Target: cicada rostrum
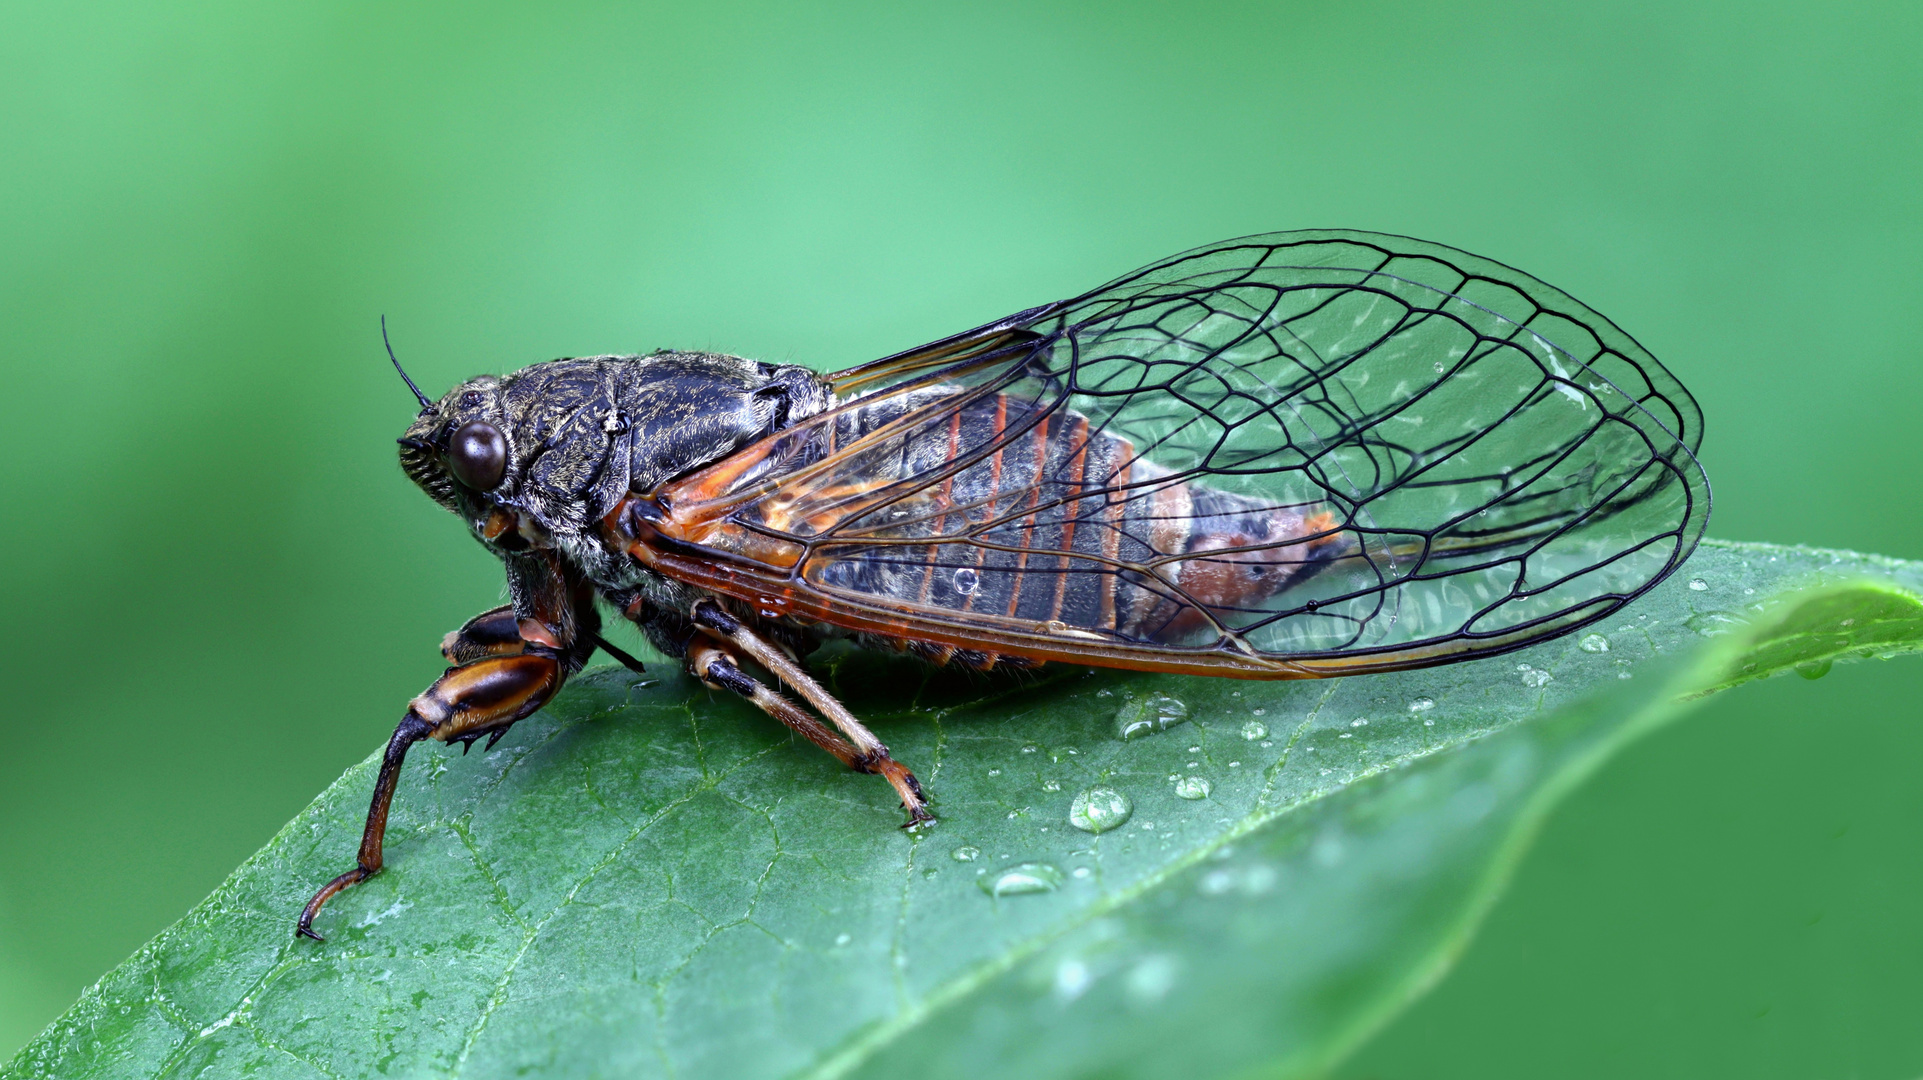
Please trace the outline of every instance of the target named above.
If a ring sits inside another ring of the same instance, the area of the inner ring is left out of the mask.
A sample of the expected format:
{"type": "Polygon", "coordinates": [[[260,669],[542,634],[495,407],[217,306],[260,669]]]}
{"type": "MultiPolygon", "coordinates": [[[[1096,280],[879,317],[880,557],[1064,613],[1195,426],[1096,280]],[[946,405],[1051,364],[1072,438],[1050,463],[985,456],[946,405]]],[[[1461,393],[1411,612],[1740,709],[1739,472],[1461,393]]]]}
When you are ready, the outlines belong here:
{"type": "Polygon", "coordinates": [[[1616,325],[1561,292],[1511,268],[1433,243],[1359,232],[1291,232],[1234,240],[1173,256],[1090,291],[832,375],[705,351],[567,358],[465,382],[422,409],[399,442],[402,469],[504,562],[512,603],[480,614],[442,643],[450,669],[410,704],[384,753],[356,867],[321,888],[299,917],[304,935],[327,898],[381,869],[383,830],[402,760],[416,741],[493,741],[552,697],[598,648],[639,667],[601,635],[603,603],[710,686],[739,694],[855,770],[885,777],[915,823],[930,816],[917,778],[807,672],[801,658],[833,636],[982,671],[1056,662],[1261,679],[1351,676],[1490,656],[1582,628],[1618,609],[1681,565],[1704,532],[1711,496],[1697,459],[1701,412],[1677,380],[1616,325]]]}

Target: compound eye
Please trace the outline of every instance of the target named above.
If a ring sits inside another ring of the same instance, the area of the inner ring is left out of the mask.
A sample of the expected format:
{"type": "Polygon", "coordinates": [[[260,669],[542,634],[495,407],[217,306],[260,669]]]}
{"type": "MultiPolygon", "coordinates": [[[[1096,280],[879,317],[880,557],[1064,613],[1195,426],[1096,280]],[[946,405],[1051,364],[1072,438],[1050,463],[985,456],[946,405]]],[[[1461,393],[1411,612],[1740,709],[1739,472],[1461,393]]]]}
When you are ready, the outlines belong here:
{"type": "Polygon", "coordinates": [[[480,492],[490,491],[502,482],[506,465],[506,450],[504,437],[498,428],[484,421],[476,420],[463,425],[454,432],[446,457],[448,467],[458,481],[470,489],[480,492]]]}

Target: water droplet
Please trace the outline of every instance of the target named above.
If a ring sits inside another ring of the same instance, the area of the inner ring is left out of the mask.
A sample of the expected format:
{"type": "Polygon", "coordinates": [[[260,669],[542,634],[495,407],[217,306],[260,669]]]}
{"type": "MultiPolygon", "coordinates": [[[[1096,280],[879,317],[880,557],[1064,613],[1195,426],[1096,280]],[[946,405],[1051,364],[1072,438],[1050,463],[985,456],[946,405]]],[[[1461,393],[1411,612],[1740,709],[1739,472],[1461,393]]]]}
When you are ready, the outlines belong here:
{"type": "Polygon", "coordinates": [[[1275,744],[1269,740],[1263,740],[1258,745],[1263,748],[1270,748],[1275,744]]]}
{"type": "Polygon", "coordinates": [[[1519,665],[1518,669],[1520,673],[1521,680],[1525,686],[1532,688],[1541,688],[1554,679],[1553,675],[1545,670],[1535,669],[1528,665],[1519,665]]]}
{"type": "Polygon", "coordinates": [[[1356,727],[1367,726],[1369,722],[1366,718],[1359,718],[1351,722],[1351,727],[1356,727]]]}
{"type": "Polygon", "coordinates": [[[974,596],[979,590],[980,585],[979,574],[974,568],[957,568],[952,575],[955,589],[961,596],[974,596]]]}
{"type": "Polygon", "coordinates": [[[1241,733],[1245,740],[1254,741],[1265,738],[1268,734],[1268,728],[1262,723],[1255,721],[1250,721],[1242,726],[1241,733]]]}
{"type": "Polygon", "coordinates": [[[1207,778],[1198,776],[1186,776],[1177,781],[1174,787],[1175,794],[1184,799],[1191,800],[1200,800],[1208,797],[1212,791],[1212,783],[1207,778]]]}
{"type": "Polygon", "coordinates": [[[1198,884],[1199,891],[1205,895],[1214,896],[1222,895],[1234,888],[1238,875],[1231,870],[1223,869],[1215,869],[1204,875],[1198,884]]]}
{"type": "Polygon", "coordinates": [[[1166,997],[1175,984],[1178,975],[1176,959],[1165,955],[1155,955],[1144,959],[1131,970],[1124,981],[1124,987],[1132,1003],[1139,1008],[1146,1008],[1166,997]]]}
{"type": "Polygon", "coordinates": [[[1430,697],[1419,697],[1409,702],[1408,711],[1413,714],[1425,713],[1435,708],[1436,702],[1430,697]]]}
{"type": "Polygon", "coordinates": [[[1043,790],[1050,792],[1058,792],[1061,788],[1060,781],[1051,779],[1043,782],[1043,790]]]}
{"type": "Polygon", "coordinates": [[[1436,374],[1443,374],[1446,370],[1446,365],[1442,362],[1438,361],[1433,364],[1433,369],[1436,374]]]}
{"type": "Polygon", "coordinates": [[[955,848],[951,853],[951,857],[958,862],[971,862],[978,859],[981,853],[979,848],[971,845],[965,845],[955,848]]]}
{"type": "Polygon", "coordinates": [[[1605,653],[1609,651],[1611,645],[1606,637],[1598,633],[1590,633],[1578,641],[1578,647],[1583,651],[1591,653],[1605,653]]]}
{"type": "Polygon", "coordinates": [[[1432,727],[1435,725],[1435,721],[1431,718],[1425,718],[1423,722],[1425,727],[1432,727]]]}
{"type": "Polygon", "coordinates": [[[1056,996],[1063,1001],[1072,1001],[1081,996],[1092,982],[1092,977],[1085,963],[1079,960],[1067,959],[1058,964],[1055,972],[1054,989],[1056,996]]]}
{"type": "Polygon", "coordinates": [[[1025,862],[1007,868],[995,874],[982,877],[979,881],[981,888],[991,896],[998,897],[1043,893],[1055,891],[1062,882],[1062,874],[1057,868],[1047,863],[1025,862]]]}
{"type": "Polygon", "coordinates": [[[1116,713],[1115,729],[1117,736],[1125,741],[1161,732],[1188,720],[1188,706],[1180,700],[1158,691],[1138,697],[1131,697],[1116,713]]]}
{"type": "Polygon", "coordinates": [[[1746,624],[1747,620],[1722,612],[1707,612],[1698,614],[1686,620],[1685,627],[1703,636],[1716,636],[1731,632],[1738,627],[1746,624]]]}
{"type": "Polygon", "coordinates": [[[1024,754],[1032,754],[1038,752],[1040,747],[1034,744],[1026,744],[1020,748],[1020,752],[1024,754]]]}
{"type": "Polygon", "coordinates": [[[1089,867],[1084,866],[1075,868],[1071,875],[1077,879],[1085,879],[1091,876],[1092,872],[1089,867]]]}
{"type": "Polygon", "coordinates": [[[1133,805],[1128,797],[1115,789],[1104,787],[1092,787],[1075,796],[1069,812],[1069,823],[1085,832],[1098,834],[1118,827],[1126,822],[1132,813],[1133,805]]]}
{"type": "Polygon", "coordinates": [[[1266,708],[1256,708],[1251,710],[1251,714],[1258,717],[1266,715],[1266,708]]]}
{"type": "Polygon", "coordinates": [[[1708,583],[1699,577],[1688,581],[1688,588],[1696,592],[1707,591],[1709,587],[1708,583]]]}
{"type": "Polygon", "coordinates": [[[1238,761],[1231,761],[1228,763],[1228,767],[1233,768],[1238,768],[1242,764],[1238,761]]]}
{"type": "Polygon", "coordinates": [[[988,776],[992,777],[1001,776],[1002,770],[998,768],[991,768],[988,772],[988,776]]]}
{"type": "Polygon", "coordinates": [[[1794,669],[1797,674],[1808,680],[1814,680],[1819,679],[1828,674],[1832,666],[1832,662],[1826,659],[1796,664],[1794,669]]]}
{"type": "Polygon", "coordinates": [[[838,935],[835,940],[835,945],[838,947],[848,945],[852,940],[852,936],[845,932],[838,935]]]}

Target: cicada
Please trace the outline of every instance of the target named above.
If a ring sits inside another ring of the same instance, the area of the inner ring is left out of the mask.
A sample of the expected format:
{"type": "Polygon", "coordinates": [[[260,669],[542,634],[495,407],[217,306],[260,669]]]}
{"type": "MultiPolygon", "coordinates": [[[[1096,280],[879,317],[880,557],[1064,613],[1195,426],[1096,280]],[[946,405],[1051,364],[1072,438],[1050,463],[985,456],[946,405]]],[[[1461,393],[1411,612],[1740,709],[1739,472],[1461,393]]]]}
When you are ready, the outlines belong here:
{"type": "Polygon", "coordinates": [[[384,752],[356,866],[318,891],[298,919],[304,935],[327,898],[381,870],[384,826],[404,756],[417,741],[492,742],[547,701],[598,650],[641,666],[603,637],[603,608],[636,624],[651,644],[711,687],[737,694],[857,771],[885,777],[915,824],[929,817],[928,798],[910,770],[807,672],[805,656],[832,637],[982,671],[1061,663],[1259,679],[1313,678],[1389,671],[1492,656],[1582,628],[1614,612],[1679,567],[1703,535],[1711,494],[1696,458],[1702,415],[1684,387],[1620,328],[1562,292],[1507,266],[1435,244],[1375,233],[1285,232],[1228,241],[1173,256],[1078,295],[831,375],[717,353],[677,351],[561,359],[462,383],[422,408],[399,442],[401,468],[504,563],[511,603],[480,614],[442,642],[449,669],[409,705],[384,752]]]}

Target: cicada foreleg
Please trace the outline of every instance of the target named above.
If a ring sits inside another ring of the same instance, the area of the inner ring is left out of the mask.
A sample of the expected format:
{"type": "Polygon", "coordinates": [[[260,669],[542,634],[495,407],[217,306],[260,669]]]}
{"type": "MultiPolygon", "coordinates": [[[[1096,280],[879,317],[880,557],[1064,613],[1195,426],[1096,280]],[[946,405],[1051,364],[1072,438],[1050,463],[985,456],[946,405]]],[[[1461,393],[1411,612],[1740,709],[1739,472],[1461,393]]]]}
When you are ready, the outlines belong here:
{"type": "Polygon", "coordinates": [[[527,653],[489,657],[448,671],[412,702],[386,747],[365,824],[356,867],[334,878],[311,898],[299,917],[297,933],[321,941],[311,925],[328,898],[380,871],[383,864],[383,840],[387,819],[402,764],[412,744],[428,738],[443,742],[462,740],[469,744],[485,734],[496,740],[515,722],[536,711],[549,700],[564,680],[563,664],[553,655],[527,653]]]}
{"type": "Polygon", "coordinates": [[[441,652],[453,665],[411,703],[386,746],[365,823],[355,867],[328,882],[306,903],[297,923],[298,934],[321,941],[311,925],[325,903],[334,895],[382,870],[384,832],[402,766],[410,747],[424,739],[463,743],[464,749],[483,736],[491,747],[512,725],[543,707],[600,642],[591,595],[566,578],[555,563],[542,558],[509,564],[509,582],[522,607],[535,615],[517,617],[515,604],[484,612],[444,639],[441,652]]]}
{"type": "Polygon", "coordinates": [[[905,827],[931,820],[926,797],[913,773],[891,756],[887,747],[780,647],[757,634],[710,599],[693,604],[690,619],[709,636],[691,643],[687,655],[690,671],[711,685],[734,690],[856,771],[881,775],[895,788],[911,818],[905,827]],[[739,657],[729,654],[739,650],[807,700],[839,729],[845,740],[779,694],[740,670],[739,657]]]}

